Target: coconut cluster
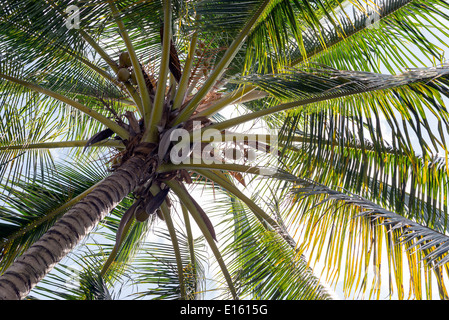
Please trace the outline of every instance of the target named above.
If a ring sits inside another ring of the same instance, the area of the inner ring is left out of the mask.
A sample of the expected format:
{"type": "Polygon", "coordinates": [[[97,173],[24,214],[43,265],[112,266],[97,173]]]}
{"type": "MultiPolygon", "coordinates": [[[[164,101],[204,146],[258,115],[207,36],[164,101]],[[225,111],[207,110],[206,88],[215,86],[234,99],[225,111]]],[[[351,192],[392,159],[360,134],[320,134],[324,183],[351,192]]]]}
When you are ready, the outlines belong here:
{"type": "Polygon", "coordinates": [[[138,83],[137,82],[134,71],[132,69],[132,64],[131,59],[128,52],[122,52],[119,57],[119,69],[117,73],[117,80],[124,83],[128,81],[129,81],[134,84],[138,83]]]}

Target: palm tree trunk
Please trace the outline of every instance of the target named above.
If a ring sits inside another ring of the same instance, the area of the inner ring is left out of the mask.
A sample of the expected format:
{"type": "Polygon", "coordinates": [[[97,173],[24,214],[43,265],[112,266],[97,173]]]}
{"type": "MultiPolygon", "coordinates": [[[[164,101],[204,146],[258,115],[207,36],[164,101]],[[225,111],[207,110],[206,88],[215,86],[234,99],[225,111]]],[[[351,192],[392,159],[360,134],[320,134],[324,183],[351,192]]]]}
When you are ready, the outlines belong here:
{"type": "Polygon", "coordinates": [[[7,300],[24,299],[33,287],[92,230],[122,199],[135,189],[144,174],[145,161],[143,156],[138,155],[131,158],[118,169],[104,180],[88,195],[81,201],[76,204],[62,217],[35,243],[7,269],[0,279],[0,299],[7,300]]]}

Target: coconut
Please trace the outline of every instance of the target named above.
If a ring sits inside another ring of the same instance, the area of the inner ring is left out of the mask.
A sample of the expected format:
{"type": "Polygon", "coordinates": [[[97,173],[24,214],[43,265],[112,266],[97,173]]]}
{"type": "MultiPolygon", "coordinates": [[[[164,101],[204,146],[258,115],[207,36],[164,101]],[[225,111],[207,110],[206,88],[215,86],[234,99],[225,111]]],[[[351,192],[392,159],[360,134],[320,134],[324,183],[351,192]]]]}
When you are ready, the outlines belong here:
{"type": "Polygon", "coordinates": [[[126,68],[120,68],[118,72],[117,73],[117,79],[122,82],[127,82],[130,77],[130,71],[126,68]]]}
{"type": "Polygon", "coordinates": [[[120,66],[127,67],[131,67],[132,65],[132,63],[128,52],[122,52],[119,57],[119,62],[120,66]]]}
{"type": "Polygon", "coordinates": [[[135,217],[138,222],[142,222],[146,221],[149,218],[149,214],[144,210],[139,210],[135,212],[135,217]]]}

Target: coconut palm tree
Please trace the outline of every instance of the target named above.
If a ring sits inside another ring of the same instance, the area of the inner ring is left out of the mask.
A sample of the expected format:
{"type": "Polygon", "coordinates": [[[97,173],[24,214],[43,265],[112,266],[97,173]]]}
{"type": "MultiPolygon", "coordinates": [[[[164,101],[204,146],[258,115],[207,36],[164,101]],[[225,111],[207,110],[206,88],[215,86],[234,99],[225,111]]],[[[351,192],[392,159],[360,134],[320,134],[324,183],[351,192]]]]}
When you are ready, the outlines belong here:
{"type": "Polygon", "coordinates": [[[214,290],[220,298],[291,299],[332,299],[328,283],[350,297],[417,299],[448,298],[448,154],[449,115],[445,103],[449,90],[449,67],[444,63],[449,21],[449,3],[442,0],[323,1],[319,0],[83,1],[2,1],[0,5],[0,153],[1,157],[0,294],[1,299],[33,298],[36,294],[67,299],[118,299],[122,289],[139,285],[136,298],[197,299],[214,290]],[[78,286],[69,287],[70,267],[79,266],[78,286]],[[209,288],[209,263],[217,267],[213,289],[209,288]]]}

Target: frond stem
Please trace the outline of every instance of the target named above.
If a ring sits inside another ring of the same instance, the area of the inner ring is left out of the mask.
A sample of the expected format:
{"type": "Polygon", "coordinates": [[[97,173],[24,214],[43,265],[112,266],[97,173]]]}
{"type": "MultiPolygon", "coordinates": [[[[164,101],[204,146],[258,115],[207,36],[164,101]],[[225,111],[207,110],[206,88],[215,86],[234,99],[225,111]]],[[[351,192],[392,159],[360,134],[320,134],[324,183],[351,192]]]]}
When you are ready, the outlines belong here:
{"type": "MultiPolygon", "coordinates": [[[[147,115],[151,108],[151,102],[144,78],[142,69],[138,59],[132,43],[128,33],[123,22],[120,18],[118,9],[112,1],[109,1],[109,5],[113,16],[116,23],[119,29],[119,32],[123,40],[128,51],[129,56],[131,60],[134,72],[135,73],[141,99],[143,114],[145,121],[149,120],[144,116],[147,115]]],[[[119,71],[117,65],[115,68],[119,71]]]]}
{"type": "MultiPolygon", "coordinates": [[[[235,91],[230,93],[218,100],[214,102],[205,110],[198,113],[195,117],[208,117],[214,115],[225,107],[231,104],[235,103],[244,102],[245,96],[250,93],[256,88],[253,86],[244,86],[235,91]]],[[[263,95],[258,98],[266,97],[263,95]]]]}
{"type": "Polygon", "coordinates": [[[179,244],[177,239],[176,232],[170,213],[170,211],[165,201],[161,206],[161,210],[170,235],[175,255],[178,273],[178,277],[180,285],[181,299],[186,300],[186,292],[184,280],[184,276],[183,265],[181,257],[179,244]]]}
{"type": "Polygon", "coordinates": [[[146,110],[146,118],[148,121],[146,126],[146,130],[142,139],[144,141],[152,142],[156,140],[158,131],[157,130],[157,126],[161,119],[163,114],[165,101],[166,83],[168,78],[171,40],[171,19],[172,9],[170,0],[163,0],[164,16],[164,22],[162,45],[162,52],[158,82],[153,106],[151,110],[146,110]]]}
{"type": "Polygon", "coordinates": [[[1,241],[0,242],[0,247],[4,247],[6,244],[11,242],[17,238],[23,235],[32,230],[38,226],[62,214],[68,209],[84,198],[98,186],[103,181],[100,181],[83,192],[77,196],[68,201],[64,204],[56,209],[41,217],[33,221],[29,224],[17,231],[1,241]]]}
{"type": "MultiPolygon", "coordinates": [[[[84,147],[89,140],[75,140],[73,141],[62,141],[48,142],[34,143],[22,145],[0,146],[0,150],[14,150],[35,149],[46,149],[63,148],[67,148],[84,147]]],[[[115,147],[117,148],[124,147],[123,142],[119,140],[114,140],[110,139],[110,140],[101,141],[96,143],[90,146],[105,147],[115,147]]]]}
{"type": "Polygon", "coordinates": [[[127,131],[119,125],[108,118],[97,112],[87,107],[80,103],[60,94],[31,83],[17,78],[0,73],[0,78],[2,78],[21,85],[30,89],[37,92],[41,93],[65,103],[79,110],[89,116],[95,119],[106,126],[112,130],[122,138],[127,139],[129,135],[127,131]]]}
{"type": "MultiPolygon", "coordinates": [[[[103,59],[111,68],[116,74],[118,70],[117,64],[110,57],[92,37],[83,30],[81,28],[79,31],[84,40],[91,45],[91,46],[103,59]]],[[[118,86],[121,87],[120,83],[119,83],[105,71],[103,69],[99,68],[85,58],[80,57],[69,50],[68,49],[68,53],[98,73],[118,86]]],[[[142,112],[142,105],[140,97],[136,93],[136,91],[132,85],[126,82],[124,85],[128,93],[133,99],[139,110],[142,112]]],[[[59,9],[58,7],[52,4],[53,0],[50,0],[50,5],[60,13],[63,16],[67,18],[67,14],[59,9]]]]}
{"type": "Polygon", "coordinates": [[[200,169],[195,169],[196,172],[208,179],[213,181],[224,188],[229,192],[233,194],[247,205],[253,212],[262,224],[268,223],[272,228],[277,229],[279,228],[278,223],[268,215],[255,203],[245,195],[236,187],[229,181],[228,181],[223,177],[219,175],[217,171],[200,169]]]}
{"type": "MultiPolygon", "coordinates": [[[[179,83],[177,92],[174,100],[172,109],[175,110],[181,107],[181,106],[184,101],[186,93],[188,88],[189,80],[191,74],[191,70],[195,54],[197,44],[198,40],[198,29],[193,34],[191,40],[189,44],[189,50],[188,55],[186,59],[182,74],[181,79],[179,83]]],[[[200,19],[200,15],[197,15],[196,19],[197,21],[200,19]]]]}
{"type": "Polygon", "coordinates": [[[244,27],[238,36],[234,40],[226,51],[222,58],[201,88],[178,116],[175,122],[179,123],[188,120],[200,102],[212,88],[222,75],[232,61],[256,23],[262,14],[271,2],[271,0],[265,0],[260,6],[244,27]]]}
{"type": "Polygon", "coordinates": [[[194,219],[198,226],[202,232],[212,251],[216,259],[225,278],[234,299],[238,300],[238,296],[235,289],[232,279],[226,266],[219,250],[213,239],[211,234],[201,217],[195,205],[192,201],[187,191],[181,184],[176,181],[167,181],[166,183],[175,193],[186,207],[194,219]]]}
{"type": "Polygon", "coordinates": [[[190,257],[191,263],[194,270],[195,275],[196,273],[196,267],[195,256],[194,243],[190,220],[187,207],[183,204],[181,202],[181,209],[183,214],[185,229],[186,227],[187,238],[189,247],[190,257]]]}
{"type": "Polygon", "coordinates": [[[135,219],[132,217],[125,225],[123,229],[123,235],[121,239],[118,243],[115,244],[104,265],[100,273],[101,277],[104,277],[115,259],[122,244],[125,239],[128,232],[135,219]]]}
{"type": "Polygon", "coordinates": [[[222,163],[213,163],[209,164],[203,163],[190,163],[186,164],[162,164],[158,167],[157,172],[160,173],[183,169],[188,170],[206,169],[217,170],[233,171],[258,175],[261,175],[261,168],[256,167],[252,167],[238,164],[222,163]]]}
{"type": "Polygon", "coordinates": [[[249,198],[226,178],[223,173],[219,171],[213,170],[195,169],[198,173],[206,178],[211,180],[218,184],[238,198],[249,207],[263,226],[267,227],[267,224],[278,234],[294,249],[296,249],[296,242],[292,239],[288,233],[284,232],[281,226],[253,201],[249,198]]]}

